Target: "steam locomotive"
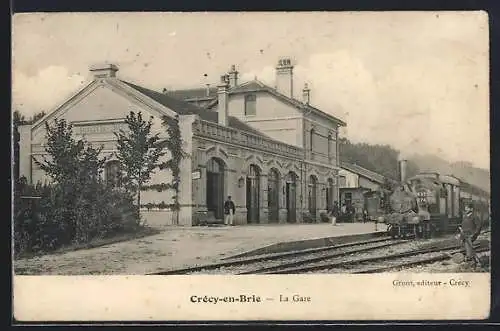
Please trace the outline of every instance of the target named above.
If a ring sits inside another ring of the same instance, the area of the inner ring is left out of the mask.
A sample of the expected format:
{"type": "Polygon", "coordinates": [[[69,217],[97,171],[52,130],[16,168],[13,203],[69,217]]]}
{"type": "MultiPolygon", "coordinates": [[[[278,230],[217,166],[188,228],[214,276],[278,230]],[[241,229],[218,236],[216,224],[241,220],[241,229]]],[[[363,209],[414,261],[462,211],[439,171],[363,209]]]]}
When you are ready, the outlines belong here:
{"type": "Polygon", "coordinates": [[[388,226],[388,234],[394,238],[403,238],[411,236],[418,238],[428,238],[450,233],[456,232],[461,222],[465,207],[468,204],[472,206],[476,217],[480,218],[484,224],[489,224],[490,216],[489,194],[482,190],[452,176],[435,173],[421,173],[401,182],[401,186],[389,197],[390,212],[381,217],[388,226]]]}

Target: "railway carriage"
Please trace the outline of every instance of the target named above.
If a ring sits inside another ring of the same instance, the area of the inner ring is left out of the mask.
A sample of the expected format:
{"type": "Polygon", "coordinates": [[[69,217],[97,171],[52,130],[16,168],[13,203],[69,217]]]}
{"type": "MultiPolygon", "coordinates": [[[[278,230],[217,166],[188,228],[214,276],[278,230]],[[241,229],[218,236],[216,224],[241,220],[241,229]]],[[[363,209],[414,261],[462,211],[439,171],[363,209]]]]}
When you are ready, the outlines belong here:
{"type": "Polygon", "coordinates": [[[384,220],[388,225],[388,232],[393,237],[406,237],[412,234],[416,238],[427,238],[457,231],[458,227],[461,223],[465,205],[469,203],[473,205],[475,214],[479,218],[485,223],[489,224],[489,197],[488,193],[476,187],[462,181],[452,176],[435,173],[421,173],[404,181],[401,189],[391,194],[391,213],[384,216],[384,220]]]}

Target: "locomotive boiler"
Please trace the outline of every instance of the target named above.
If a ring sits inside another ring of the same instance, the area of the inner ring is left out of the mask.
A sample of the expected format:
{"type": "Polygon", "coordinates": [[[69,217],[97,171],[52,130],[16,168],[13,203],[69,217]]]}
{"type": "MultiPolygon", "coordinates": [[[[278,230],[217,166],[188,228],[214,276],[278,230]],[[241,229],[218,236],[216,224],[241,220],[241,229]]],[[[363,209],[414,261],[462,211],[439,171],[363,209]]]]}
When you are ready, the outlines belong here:
{"type": "Polygon", "coordinates": [[[472,205],[475,214],[485,223],[489,223],[489,193],[449,175],[444,175],[437,173],[421,173],[410,178],[406,179],[405,162],[400,163],[401,186],[392,193],[389,199],[390,210],[382,217],[388,226],[388,232],[391,237],[403,238],[411,236],[418,238],[428,238],[458,231],[466,204],[472,205]]]}

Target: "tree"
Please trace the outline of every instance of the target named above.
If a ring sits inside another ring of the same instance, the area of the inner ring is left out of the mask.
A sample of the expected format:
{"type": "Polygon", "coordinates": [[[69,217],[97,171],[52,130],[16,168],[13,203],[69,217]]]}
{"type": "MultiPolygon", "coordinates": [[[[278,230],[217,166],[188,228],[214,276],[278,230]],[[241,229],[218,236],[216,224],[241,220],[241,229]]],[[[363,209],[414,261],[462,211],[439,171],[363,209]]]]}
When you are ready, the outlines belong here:
{"type": "Polygon", "coordinates": [[[14,165],[13,174],[14,179],[16,183],[19,178],[19,145],[20,137],[18,127],[22,125],[26,124],[26,120],[24,116],[19,111],[15,110],[13,114],[13,129],[12,133],[13,143],[13,167],[14,165]]]}
{"type": "Polygon", "coordinates": [[[55,120],[53,127],[46,123],[46,154],[40,160],[34,159],[40,167],[53,181],[50,185],[37,186],[29,185],[21,180],[16,184],[15,207],[15,246],[16,252],[25,251],[45,251],[54,249],[63,245],[88,242],[95,238],[104,238],[125,231],[136,231],[140,225],[134,204],[133,197],[127,192],[112,190],[103,183],[100,177],[106,158],[100,156],[103,147],[95,148],[89,143],[83,139],[77,140],[73,138],[72,126],[62,119],[55,120]],[[19,208],[24,204],[18,197],[23,194],[40,196],[36,208],[30,205],[19,208]]]}
{"type": "Polygon", "coordinates": [[[173,197],[174,201],[173,208],[176,212],[176,223],[178,223],[178,212],[180,208],[179,199],[180,168],[180,163],[182,159],[188,155],[182,148],[182,139],[177,115],[174,119],[163,115],[162,124],[166,129],[169,138],[165,142],[167,148],[170,152],[171,156],[170,160],[160,165],[160,169],[164,169],[167,168],[171,170],[172,174],[172,183],[168,185],[173,189],[175,193],[173,197]]]}
{"type": "Polygon", "coordinates": [[[102,147],[96,149],[90,144],[82,139],[76,141],[73,137],[72,125],[67,123],[64,119],[54,121],[54,127],[45,122],[47,143],[46,149],[49,159],[44,156],[42,161],[35,159],[34,160],[47,175],[52,178],[55,183],[66,184],[83,183],[91,179],[96,180],[106,160],[105,158],[99,158],[98,155],[102,151],[102,147]]]}
{"type": "Polygon", "coordinates": [[[13,167],[14,165],[13,173],[15,182],[19,179],[19,140],[20,142],[19,126],[23,125],[32,124],[44,116],[46,115],[44,111],[36,113],[30,118],[28,119],[22,114],[17,109],[13,113],[12,124],[13,122],[13,129],[12,133],[13,141],[13,167]]]}
{"type": "Polygon", "coordinates": [[[159,134],[152,134],[151,129],[153,122],[153,117],[151,116],[148,121],[143,120],[141,112],[136,113],[132,111],[126,116],[125,123],[127,124],[128,132],[121,130],[115,133],[117,140],[117,157],[123,168],[123,181],[127,189],[137,194],[137,207],[139,212],[141,205],[141,190],[143,186],[150,178],[152,173],[160,165],[159,158],[165,155],[164,146],[164,142],[160,141],[159,134]]]}
{"type": "Polygon", "coordinates": [[[36,113],[33,115],[32,116],[29,121],[29,124],[33,124],[45,116],[47,114],[43,111],[36,113]]]}
{"type": "Polygon", "coordinates": [[[56,214],[51,217],[57,219],[63,227],[67,237],[64,241],[76,240],[78,242],[86,242],[93,234],[105,212],[104,208],[97,210],[100,197],[96,196],[100,182],[100,173],[107,158],[98,157],[103,147],[95,148],[83,139],[75,140],[73,136],[72,125],[67,123],[64,119],[55,120],[52,127],[46,121],[46,145],[45,150],[47,154],[40,159],[34,158],[34,162],[53,180],[54,200],[51,204],[58,207],[53,209],[56,214]]]}
{"type": "MultiPolygon", "coordinates": [[[[339,140],[339,150],[341,161],[358,164],[360,166],[394,180],[399,180],[398,171],[398,159],[399,151],[388,145],[373,145],[365,143],[353,143],[344,137],[339,140]]],[[[407,176],[414,176],[419,170],[417,165],[409,159],[407,165],[407,176]]]]}

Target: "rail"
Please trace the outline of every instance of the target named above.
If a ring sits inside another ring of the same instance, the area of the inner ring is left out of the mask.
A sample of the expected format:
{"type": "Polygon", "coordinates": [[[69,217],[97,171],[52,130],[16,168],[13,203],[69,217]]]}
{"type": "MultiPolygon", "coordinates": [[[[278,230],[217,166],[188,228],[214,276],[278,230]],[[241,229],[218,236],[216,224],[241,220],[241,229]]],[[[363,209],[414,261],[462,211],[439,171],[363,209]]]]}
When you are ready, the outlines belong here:
{"type": "Polygon", "coordinates": [[[258,135],[228,127],[222,126],[212,122],[201,120],[195,121],[194,130],[195,134],[201,136],[201,137],[214,138],[225,142],[237,144],[254,148],[282,155],[298,158],[302,158],[302,149],[298,147],[290,145],[268,138],[258,135]]]}

